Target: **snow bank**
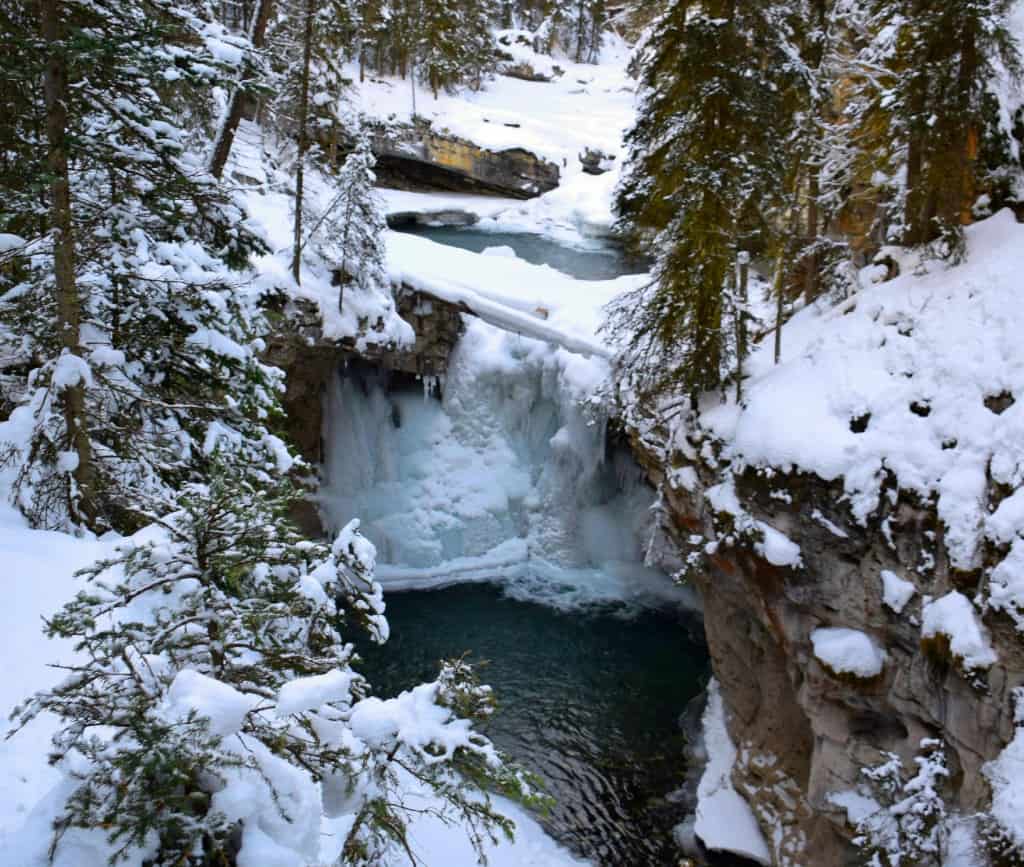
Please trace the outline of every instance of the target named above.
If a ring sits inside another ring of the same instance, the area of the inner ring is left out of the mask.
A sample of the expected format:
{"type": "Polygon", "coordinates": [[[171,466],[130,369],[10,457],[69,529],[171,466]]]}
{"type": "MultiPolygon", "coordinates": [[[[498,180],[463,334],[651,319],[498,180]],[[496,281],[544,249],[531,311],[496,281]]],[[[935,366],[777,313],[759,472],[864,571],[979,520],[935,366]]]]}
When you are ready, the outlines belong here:
{"type": "Polygon", "coordinates": [[[41,633],[43,617],[52,615],[60,601],[71,596],[80,586],[73,573],[110,551],[111,544],[90,539],[77,539],[61,533],[29,530],[23,519],[6,504],[6,496],[0,508],[0,560],[3,564],[4,604],[0,608],[0,629],[9,662],[0,681],[0,849],[11,864],[22,863],[12,851],[8,835],[25,821],[29,811],[61,778],[59,771],[47,765],[46,757],[58,720],[50,714],[35,719],[12,740],[3,739],[9,730],[7,716],[14,706],[39,689],[57,685],[63,675],[49,665],[73,659],[72,641],[48,641],[41,633]]]}
{"type": "Polygon", "coordinates": [[[830,628],[816,628],[810,636],[815,656],[833,671],[842,674],[850,674],[863,678],[874,678],[882,672],[887,655],[863,632],[847,628],[830,628]]]}
{"type": "Polygon", "coordinates": [[[770,865],[772,861],[770,852],[751,808],[732,786],[731,775],[737,754],[726,727],[724,706],[717,681],[712,679],[708,686],[708,703],[703,716],[703,732],[708,761],[698,786],[698,801],[695,831],[708,849],[740,855],[764,865],[770,865]]]}
{"type": "Polygon", "coordinates": [[[954,567],[968,569],[975,566],[978,546],[985,535],[1005,543],[1024,530],[1024,496],[1010,498],[991,516],[986,507],[987,473],[997,483],[1016,488],[1024,479],[1024,364],[1024,305],[1020,305],[1020,276],[1024,271],[1024,229],[1007,210],[966,229],[969,257],[956,268],[931,261],[924,273],[909,272],[892,281],[869,287],[836,308],[822,301],[798,313],[783,331],[783,363],[774,366],[771,345],[760,345],[750,359],[744,405],[738,409],[733,401],[705,409],[701,423],[726,444],[726,453],[738,466],[745,464],[808,471],[826,480],[841,478],[854,516],[863,522],[877,507],[884,475],[891,472],[898,486],[935,499],[954,567]]]}
{"type": "Polygon", "coordinates": [[[608,358],[613,352],[596,334],[604,319],[603,307],[614,298],[641,285],[648,279],[645,275],[627,276],[607,281],[579,281],[547,266],[534,265],[520,259],[487,256],[408,234],[389,232],[387,240],[389,274],[395,283],[402,283],[449,302],[461,305],[484,320],[505,330],[558,345],[577,353],[608,358]]]}

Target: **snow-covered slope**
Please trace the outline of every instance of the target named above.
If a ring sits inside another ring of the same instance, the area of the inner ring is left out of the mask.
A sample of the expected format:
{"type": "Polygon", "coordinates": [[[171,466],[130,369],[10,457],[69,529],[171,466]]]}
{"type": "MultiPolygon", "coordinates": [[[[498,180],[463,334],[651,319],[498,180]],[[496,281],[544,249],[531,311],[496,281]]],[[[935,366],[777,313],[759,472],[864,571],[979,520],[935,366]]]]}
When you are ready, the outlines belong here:
{"type": "Polygon", "coordinates": [[[891,473],[900,488],[917,492],[923,499],[936,496],[939,514],[947,527],[946,543],[958,568],[973,568],[983,538],[1008,545],[1024,530],[1024,348],[1024,308],[1020,301],[1024,268],[1024,229],[1007,210],[967,229],[968,261],[952,268],[935,261],[910,265],[898,279],[872,286],[836,307],[821,302],[801,312],[783,329],[783,363],[774,366],[771,346],[761,346],[750,360],[743,406],[731,401],[705,409],[701,423],[726,444],[726,453],[735,463],[801,470],[829,480],[841,478],[854,515],[863,521],[876,509],[886,475],[891,473]],[[990,515],[986,500],[989,478],[1014,490],[990,515]]]}
{"type": "MultiPolygon", "coordinates": [[[[426,87],[415,87],[415,115],[430,120],[434,128],[469,140],[480,147],[496,151],[522,148],[557,165],[561,174],[560,186],[543,197],[504,208],[497,218],[503,228],[535,230],[542,225],[549,232],[606,232],[613,221],[611,199],[624,156],[622,135],[634,119],[634,83],[626,72],[630,49],[620,38],[608,35],[597,65],[577,64],[562,57],[554,61],[521,45],[505,46],[506,50],[514,49],[517,59],[549,73],[554,65],[563,70],[550,81],[528,81],[501,75],[488,80],[480,91],[461,90],[453,94],[441,92],[436,100],[426,87]],[[599,176],[585,174],[579,158],[588,148],[606,154],[609,171],[599,176]]],[[[409,80],[375,76],[358,85],[358,105],[364,112],[382,121],[410,122],[413,114],[413,88],[409,80]]],[[[353,80],[358,81],[358,69],[351,68],[353,80]]]]}
{"type": "Polygon", "coordinates": [[[514,257],[494,257],[463,250],[411,235],[392,232],[388,236],[388,268],[393,280],[413,287],[446,301],[464,305],[481,318],[505,330],[552,343],[581,354],[611,357],[611,349],[596,335],[604,316],[602,308],[617,295],[636,287],[648,279],[646,275],[628,276],[608,281],[588,281],[576,280],[549,267],[534,265],[514,257]]]}

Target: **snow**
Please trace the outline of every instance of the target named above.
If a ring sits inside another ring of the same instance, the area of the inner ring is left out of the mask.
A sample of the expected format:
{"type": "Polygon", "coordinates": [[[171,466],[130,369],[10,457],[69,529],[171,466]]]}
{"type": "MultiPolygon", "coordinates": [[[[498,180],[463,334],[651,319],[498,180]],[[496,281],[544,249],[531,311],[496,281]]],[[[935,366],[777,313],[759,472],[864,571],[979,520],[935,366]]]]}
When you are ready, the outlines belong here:
{"type": "Polygon", "coordinates": [[[547,266],[535,265],[516,258],[486,256],[409,234],[390,232],[387,240],[389,272],[394,283],[402,283],[446,301],[462,305],[482,319],[503,329],[555,344],[580,354],[610,357],[613,351],[596,335],[604,317],[602,308],[615,297],[639,286],[647,279],[646,275],[626,276],[606,281],[579,281],[547,266]]]}
{"type": "Polygon", "coordinates": [[[1014,696],[1016,701],[1015,716],[1016,727],[1014,737],[995,760],[986,764],[982,771],[992,787],[992,801],[991,814],[1017,847],[1024,847],[1024,691],[1017,689],[1014,696]]]}
{"type": "Polygon", "coordinates": [[[192,711],[209,719],[211,732],[220,736],[231,734],[239,730],[245,717],[258,703],[257,697],[239,692],[229,685],[193,670],[185,669],[176,675],[168,691],[164,712],[169,720],[187,719],[192,711]]]}
{"type": "Polygon", "coordinates": [[[92,384],[92,372],[87,361],[79,356],[66,352],[58,358],[53,371],[52,382],[54,388],[59,391],[69,387],[73,387],[81,383],[92,384]]]}
{"type": "Polygon", "coordinates": [[[985,400],[1002,393],[1024,396],[1024,347],[1018,337],[1024,326],[1024,309],[1019,302],[1019,278],[1024,269],[1024,229],[1009,210],[966,228],[968,259],[955,268],[936,262],[921,263],[890,282],[863,287],[857,295],[837,307],[821,301],[802,310],[783,328],[782,363],[774,366],[770,341],[763,341],[750,358],[743,407],[731,400],[704,409],[701,424],[725,444],[725,454],[736,466],[753,465],[811,472],[828,481],[840,478],[855,519],[863,522],[875,511],[887,471],[901,488],[935,499],[953,564],[960,569],[974,568],[984,538],[1007,541],[1024,528],[1024,498],[1009,498],[991,516],[986,508],[987,472],[998,483],[1016,488],[1024,478],[1024,400],[1019,400],[997,415],[985,400]],[[851,430],[851,419],[870,417],[864,433],[851,430]]]}
{"type": "Polygon", "coordinates": [[[712,679],[708,686],[708,703],[703,716],[703,732],[708,761],[698,785],[698,800],[695,831],[708,849],[740,855],[763,865],[770,865],[772,861],[770,852],[753,812],[747,803],[733,788],[731,774],[737,755],[726,726],[724,705],[717,680],[712,679]]]}
{"type": "Polygon", "coordinates": [[[734,480],[729,478],[725,481],[706,490],[705,496],[715,510],[730,515],[734,519],[736,530],[742,534],[752,533],[755,539],[753,546],[758,553],[775,566],[796,568],[802,566],[802,557],[800,547],[781,532],[767,523],[754,518],[742,508],[736,493],[734,480]]]}
{"type": "Polygon", "coordinates": [[[466,193],[417,192],[385,188],[381,188],[379,192],[388,219],[406,216],[415,218],[424,225],[444,225],[474,223],[483,220],[493,220],[504,212],[523,207],[522,200],[466,193]]]}
{"type": "Polygon", "coordinates": [[[970,600],[958,591],[953,591],[934,601],[925,601],[922,616],[922,636],[929,639],[941,634],[949,640],[951,651],[962,663],[966,669],[987,668],[997,662],[998,658],[991,645],[987,631],[970,600]]]}
{"type": "Polygon", "coordinates": [[[1018,538],[1014,540],[1007,556],[992,570],[988,584],[989,604],[993,609],[1003,611],[1013,619],[1018,629],[1024,632],[1024,540],[1018,538]]]}
{"type": "Polygon", "coordinates": [[[810,636],[816,658],[834,672],[842,674],[850,674],[863,678],[874,678],[882,672],[886,659],[886,655],[869,636],[858,630],[846,628],[830,627],[814,629],[810,636]]]}
{"type": "Polygon", "coordinates": [[[38,689],[56,684],[63,676],[49,664],[72,659],[72,641],[48,641],[41,635],[42,617],[52,615],[57,600],[70,596],[80,583],[72,574],[109,550],[108,544],[87,538],[79,539],[60,533],[29,530],[22,518],[6,502],[6,496],[0,507],[0,561],[4,565],[5,601],[0,611],[0,627],[9,662],[0,681],[0,708],[3,712],[0,724],[0,848],[13,863],[21,863],[10,853],[9,834],[25,821],[29,810],[60,780],[60,773],[46,764],[46,755],[58,720],[50,715],[37,718],[10,741],[4,738],[10,730],[7,717],[12,708],[38,689]]]}
{"type": "Polygon", "coordinates": [[[327,673],[294,680],[284,685],[279,691],[276,710],[279,715],[287,715],[314,709],[328,703],[350,702],[354,677],[351,671],[338,669],[327,673]]]}
{"type": "MultiPolygon", "coordinates": [[[[324,338],[331,340],[355,337],[357,349],[365,349],[369,343],[410,345],[415,337],[410,325],[398,315],[392,297],[383,293],[346,291],[343,307],[339,306],[339,288],[333,284],[330,268],[323,261],[303,261],[301,269],[301,285],[296,285],[291,273],[291,249],[293,234],[291,196],[274,188],[268,191],[254,186],[246,191],[245,204],[250,216],[250,225],[266,242],[271,252],[255,259],[254,268],[256,272],[252,287],[253,291],[270,293],[284,289],[290,297],[311,302],[320,313],[324,338]],[[365,333],[360,323],[380,323],[380,328],[365,333]]],[[[321,214],[333,198],[332,190],[316,172],[308,172],[306,193],[311,214],[321,214]]]]}
{"type": "Polygon", "coordinates": [[[897,614],[901,613],[916,591],[915,585],[911,582],[901,578],[890,570],[881,570],[880,575],[883,586],[883,603],[897,614]]]}
{"type": "Polygon", "coordinates": [[[29,243],[25,239],[17,235],[6,233],[0,233],[0,255],[26,247],[29,243]]]}
{"type": "MultiPolygon", "coordinates": [[[[483,90],[440,93],[435,101],[429,90],[417,85],[415,93],[416,116],[431,121],[435,130],[448,132],[492,151],[522,148],[558,166],[562,175],[559,188],[540,198],[503,208],[499,220],[506,230],[517,225],[547,226],[549,231],[591,234],[605,234],[612,221],[611,196],[625,154],[621,135],[634,119],[634,83],[625,72],[630,48],[618,37],[608,36],[598,65],[577,64],[563,58],[556,61],[565,73],[550,82],[531,82],[500,75],[486,82],[483,90]],[[589,147],[613,157],[612,170],[596,177],[584,173],[579,157],[589,147]]],[[[410,123],[413,106],[412,88],[408,80],[375,75],[358,86],[359,108],[383,122],[410,123]]],[[[511,45],[520,57],[538,69],[551,65],[551,58],[534,54],[527,46],[511,45]]],[[[354,66],[348,72],[355,82],[360,78],[354,66]]]]}

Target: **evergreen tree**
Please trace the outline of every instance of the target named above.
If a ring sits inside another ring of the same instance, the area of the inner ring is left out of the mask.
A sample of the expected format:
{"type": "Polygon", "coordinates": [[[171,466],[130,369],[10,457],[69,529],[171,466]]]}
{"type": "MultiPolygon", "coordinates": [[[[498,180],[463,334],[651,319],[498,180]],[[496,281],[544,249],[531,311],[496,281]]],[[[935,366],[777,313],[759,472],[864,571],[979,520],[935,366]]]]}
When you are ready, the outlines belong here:
{"type": "Polygon", "coordinates": [[[924,3],[910,0],[873,0],[861,10],[847,6],[848,19],[863,45],[851,69],[856,84],[848,98],[844,119],[858,143],[850,161],[848,189],[871,190],[884,202],[890,238],[912,246],[940,239],[945,253],[956,257],[962,249],[961,226],[971,220],[971,209],[980,187],[991,184],[993,171],[1001,168],[995,155],[1008,152],[1004,144],[1007,131],[999,127],[1000,108],[989,86],[1002,69],[1016,77],[1020,69],[1019,51],[1005,25],[1012,0],[956,0],[924,3]]]}
{"type": "Polygon", "coordinates": [[[641,106],[636,125],[628,134],[629,162],[616,199],[623,229],[646,240],[655,257],[652,284],[622,300],[613,311],[612,328],[629,342],[622,361],[641,389],[653,392],[675,387],[693,396],[703,390],[718,387],[730,363],[731,319],[744,314],[736,290],[736,264],[740,253],[780,257],[780,215],[787,202],[787,159],[780,143],[786,140],[788,119],[785,97],[792,69],[779,38],[781,23],[772,3],[725,0],[697,5],[682,1],[671,4],[640,51],[641,106]]]}
{"type": "Polygon", "coordinates": [[[331,265],[334,271],[333,282],[339,286],[339,305],[344,311],[346,294],[351,292],[390,296],[391,289],[385,266],[384,234],[386,230],[384,212],[375,190],[374,159],[367,137],[360,131],[355,148],[347,157],[337,178],[337,193],[311,231],[306,247],[314,250],[318,259],[331,265]]]}
{"type": "Polygon", "coordinates": [[[492,700],[462,662],[444,666],[439,682],[418,688],[427,705],[446,709],[415,725],[415,700],[392,699],[402,723],[377,736],[389,708],[377,698],[360,704],[368,686],[352,669],[354,647],[342,639],[362,628],[377,642],[387,639],[381,592],[372,579],[374,550],[351,523],[330,546],[303,540],[281,519],[291,501],[288,488],[249,483],[230,450],[217,454],[207,483],[186,485],[173,502],[153,503],[157,537],[125,544],[114,556],[84,571],[87,587],[47,623],[48,634],[76,640],[80,658],[61,685],[38,694],[16,712],[20,725],[49,710],[66,724],[54,739],[53,761],[74,767],[75,786],[55,827],[54,851],[72,828],[105,828],[116,860],[157,865],[230,865],[239,851],[269,831],[243,819],[263,808],[299,830],[277,840],[297,863],[317,856],[320,800],[304,798],[294,773],[339,795],[356,818],[345,844],[346,864],[375,865],[392,845],[409,850],[405,829],[409,816],[399,794],[403,772],[427,784],[440,801],[431,811],[464,824],[478,848],[493,833],[511,834],[511,823],[496,813],[481,786],[522,794],[525,780],[502,764],[489,741],[467,728],[464,719],[486,717],[492,700]],[[360,724],[360,713],[378,721],[375,729],[360,724]]]}
{"type": "MultiPolygon", "coordinates": [[[[30,359],[31,371],[19,415],[26,438],[7,445],[7,457],[20,467],[16,492],[21,506],[36,524],[51,527],[84,520],[96,527],[133,528],[139,493],[173,487],[200,474],[210,448],[223,436],[245,442],[255,472],[276,459],[274,441],[266,429],[267,409],[280,376],[259,363],[256,355],[259,314],[233,274],[261,244],[244,230],[244,214],[236,201],[205,174],[179,118],[192,118],[197,125],[211,115],[211,87],[232,72],[217,60],[218,41],[226,35],[186,6],[160,0],[117,1],[60,0],[56,36],[40,43],[38,21],[24,15],[15,34],[23,82],[42,77],[41,59],[61,63],[67,72],[62,141],[67,149],[66,205],[54,189],[46,212],[26,194],[15,198],[2,226],[21,227],[33,255],[20,257],[0,278],[7,283],[0,310],[10,353],[30,359]],[[82,436],[87,437],[90,477],[88,490],[82,484],[82,436]],[[56,311],[77,301],[78,327],[65,327],[71,314],[56,311]],[[78,391],[82,397],[69,418],[66,395],[78,391]]],[[[46,149],[23,154],[27,175],[43,175],[46,149]]],[[[29,101],[29,118],[45,113],[29,101]]]]}
{"type": "Polygon", "coordinates": [[[454,0],[425,0],[421,5],[421,16],[419,24],[419,42],[417,50],[418,66],[420,75],[436,97],[441,89],[446,89],[459,80],[461,55],[459,39],[459,11],[454,0]]]}
{"type": "Polygon", "coordinates": [[[573,45],[573,59],[578,63],[596,63],[600,51],[603,32],[607,22],[606,0],[575,0],[571,10],[568,27],[570,40],[569,44],[573,45]]]}

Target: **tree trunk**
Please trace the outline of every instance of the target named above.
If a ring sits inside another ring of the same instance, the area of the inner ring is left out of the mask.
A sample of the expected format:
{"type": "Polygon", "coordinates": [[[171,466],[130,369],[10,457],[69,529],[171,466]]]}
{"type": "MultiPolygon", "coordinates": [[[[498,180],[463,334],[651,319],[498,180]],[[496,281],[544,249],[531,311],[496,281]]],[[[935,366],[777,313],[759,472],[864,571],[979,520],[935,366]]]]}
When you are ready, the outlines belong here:
{"type": "Polygon", "coordinates": [[[781,255],[776,263],[773,288],[776,298],[776,320],[774,334],[774,364],[778,365],[781,361],[782,335],[784,312],[784,261],[781,255]]]}
{"type": "Polygon", "coordinates": [[[738,255],[737,261],[738,279],[738,309],[736,317],[736,344],[737,360],[736,383],[736,399],[738,404],[742,397],[742,387],[743,369],[748,352],[747,313],[750,256],[748,252],[742,250],[738,255]]]}
{"type": "MultiPolygon", "coordinates": [[[[49,52],[45,68],[44,89],[48,151],[47,162],[50,175],[50,204],[54,243],[54,266],[57,324],[62,349],[79,357],[82,353],[80,343],[81,305],[75,274],[75,245],[72,220],[67,147],[67,66],[61,34],[59,0],[41,0],[40,6],[42,35],[49,52]]],[[[74,520],[90,524],[96,517],[93,486],[94,472],[89,435],[85,425],[85,384],[81,382],[64,388],[61,395],[65,424],[70,445],[77,457],[77,465],[73,473],[78,497],[69,497],[69,511],[74,520]]]]}
{"type": "Polygon", "coordinates": [[[929,234],[930,230],[927,202],[928,196],[924,183],[923,160],[924,134],[920,128],[919,118],[924,109],[924,92],[920,82],[915,82],[910,98],[910,112],[913,124],[909,132],[907,159],[907,185],[904,220],[904,245],[913,246],[930,240],[929,234]]]}
{"type": "Polygon", "coordinates": [[[314,0],[306,0],[303,42],[303,62],[300,85],[300,99],[298,109],[298,148],[296,172],[295,216],[294,223],[292,273],[297,284],[301,282],[302,226],[302,217],[304,202],[304,170],[306,154],[309,148],[308,125],[309,97],[309,87],[313,34],[314,0]]]}
{"type": "Polygon", "coordinates": [[[961,40],[961,60],[958,84],[960,104],[957,109],[962,121],[960,148],[957,161],[960,174],[956,217],[961,225],[969,224],[973,218],[972,208],[976,197],[976,167],[979,139],[973,102],[973,90],[979,75],[979,57],[976,31],[973,20],[966,15],[961,40]]]}
{"type": "Polygon", "coordinates": [[[818,296],[820,289],[819,259],[816,246],[819,238],[819,213],[818,200],[820,193],[820,168],[815,164],[810,170],[808,176],[806,223],[806,237],[812,246],[812,250],[806,258],[804,278],[804,296],[807,303],[811,302],[818,296]]]}
{"type": "MultiPolygon", "coordinates": [[[[209,165],[210,172],[217,178],[221,177],[232,147],[237,128],[245,113],[251,95],[246,83],[247,79],[254,73],[253,65],[245,59],[242,71],[230,98],[214,141],[214,146],[209,165]]],[[[251,45],[253,49],[259,49],[263,47],[274,0],[259,0],[256,14],[253,19],[249,35],[251,45]]]]}

